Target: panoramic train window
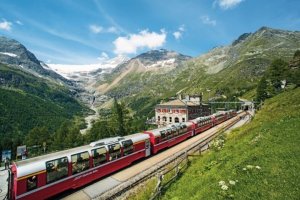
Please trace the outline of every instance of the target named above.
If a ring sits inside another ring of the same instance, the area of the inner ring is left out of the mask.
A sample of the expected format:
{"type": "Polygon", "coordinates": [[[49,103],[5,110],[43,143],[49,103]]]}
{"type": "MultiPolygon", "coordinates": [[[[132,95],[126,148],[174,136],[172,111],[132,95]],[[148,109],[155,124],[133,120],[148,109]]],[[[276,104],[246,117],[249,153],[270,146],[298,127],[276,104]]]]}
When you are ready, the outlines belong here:
{"type": "Polygon", "coordinates": [[[37,177],[36,176],[32,176],[28,178],[27,179],[27,191],[29,191],[37,188],[37,177]]]}
{"type": "Polygon", "coordinates": [[[109,151],[109,160],[111,161],[117,159],[121,157],[121,147],[119,143],[115,143],[115,144],[108,145],[109,151]]]}
{"type": "Polygon", "coordinates": [[[160,130],[161,137],[161,141],[163,141],[167,139],[167,135],[165,130],[161,131],[160,130]]]}
{"type": "Polygon", "coordinates": [[[133,142],[130,140],[126,140],[128,141],[124,141],[122,142],[123,148],[123,152],[124,156],[128,155],[134,152],[133,142]]]}
{"type": "Polygon", "coordinates": [[[89,169],[89,155],[87,151],[85,152],[84,152],[72,155],[71,157],[72,165],[72,174],[75,174],[83,171],[89,169]]]}
{"type": "Polygon", "coordinates": [[[167,129],[166,133],[168,138],[169,139],[173,137],[173,134],[171,129],[167,129]]]}
{"type": "Polygon", "coordinates": [[[178,135],[179,134],[178,131],[177,127],[173,126],[172,129],[172,133],[174,137],[178,135]]]}
{"type": "Polygon", "coordinates": [[[101,147],[103,148],[100,148],[92,150],[93,159],[94,167],[98,166],[105,163],[107,161],[106,158],[106,151],[105,147],[101,147]]]}
{"type": "Polygon", "coordinates": [[[51,183],[55,181],[65,177],[68,176],[68,161],[67,157],[63,157],[58,159],[46,162],[47,179],[47,183],[51,183]]]}

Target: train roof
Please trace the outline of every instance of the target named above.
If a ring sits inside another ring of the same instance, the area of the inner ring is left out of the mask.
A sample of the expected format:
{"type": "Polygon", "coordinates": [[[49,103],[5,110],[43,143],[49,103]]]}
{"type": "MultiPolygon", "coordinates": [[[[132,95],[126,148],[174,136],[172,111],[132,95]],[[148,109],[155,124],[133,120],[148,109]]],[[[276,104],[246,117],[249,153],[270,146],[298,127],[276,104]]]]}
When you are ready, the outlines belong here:
{"type": "Polygon", "coordinates": [[[150,136],[146,134],[142,133],[135,133],[137,134],[127,135],[129,136],[124,136],[124,139],[131,139],[133,143],[134,143],[138,142],[143,141],[150,138],[150,136]]]}
{"type": "Polygon", "coordinates": [[[191,121],[195,123],[197,123],[209,120],[211,119],[211,116],[205,116],[203,117],[199,117],[192,120],[191,121]]]}
{"type": "Polygon", "coordinates": [[[102,139],[91,143],[90,144],[91,147],[100,146],[106,145],[112,143],[116,143],[124,139],[123,137],[117,136],[118,137],[114,137],[102,139]]]}
{"type": "Polygon", "coordinates": [[[160,128],[147,131],[144,132],[148,133],[152,133],[155,137],[157,136],[161,136],[161,132],[163,131],[172,130],[173,127],[188,126],[190,126],[194,124],[191,122],[184,122],[182,123],[177,123],[171,124],[165,127],[160,128]]]}

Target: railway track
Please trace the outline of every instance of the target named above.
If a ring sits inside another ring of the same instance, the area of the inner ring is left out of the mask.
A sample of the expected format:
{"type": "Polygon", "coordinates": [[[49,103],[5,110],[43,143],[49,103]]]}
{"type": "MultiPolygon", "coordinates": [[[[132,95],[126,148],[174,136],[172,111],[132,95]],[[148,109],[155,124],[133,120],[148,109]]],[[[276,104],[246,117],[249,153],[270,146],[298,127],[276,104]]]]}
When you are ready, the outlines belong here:
{"type": "Polygon", "coordinates": [[[158,171],[171,162],[179,158],[185,154],[198,146],[202,144],[207,144],[217,136],[221,132],[223,132],[231,127],[239,121],[247,114],[242,112],[235,117],[220,124],[206,131],[183,142],[156,155],[142,161],[118,172],[93,184],[79,190],[67,196],[63,197],[63,199],[68,200],[77,200],[81,199],[85,200],[96,199],[113,199],[119,196],[124,192],[128,190],[146,179],[150,178],[156,175],[158,171]]]}

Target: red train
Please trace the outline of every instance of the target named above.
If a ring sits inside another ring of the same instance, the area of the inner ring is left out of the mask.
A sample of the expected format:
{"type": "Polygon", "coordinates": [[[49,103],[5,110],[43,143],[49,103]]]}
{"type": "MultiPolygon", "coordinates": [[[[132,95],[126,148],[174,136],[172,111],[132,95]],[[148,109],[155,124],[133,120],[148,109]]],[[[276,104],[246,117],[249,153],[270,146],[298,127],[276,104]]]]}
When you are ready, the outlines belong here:
{"type": "Polygon", "coordinates": [[[197,118],[188,122],[170,125],[164,128],[156,129],[122,137],[117,137],[105,139],[93,142],[89,145],[79,147],[63,151],[53,153],[13,163],[10,169],[9,184],[9,199],[46,199],[69,189],[74,189],[79,187],[112,173],[129,165],[135,161],[149,156],[183,141],[192,136],[200,133],[236,115],[236,111],[223,111],[210,116],[197,118]]]}

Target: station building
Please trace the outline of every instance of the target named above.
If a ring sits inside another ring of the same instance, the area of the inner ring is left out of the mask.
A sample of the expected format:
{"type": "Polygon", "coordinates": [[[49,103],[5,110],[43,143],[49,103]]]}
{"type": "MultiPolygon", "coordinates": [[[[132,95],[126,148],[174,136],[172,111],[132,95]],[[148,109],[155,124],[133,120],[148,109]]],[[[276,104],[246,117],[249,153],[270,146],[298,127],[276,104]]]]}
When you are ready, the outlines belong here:
{"type": "Polygon", "coordinates": [[[155,109],[155,120],[158,127],[162,127],[167,125],[170,124],[181,122],[185,122],[192,119],[202,116],[206,116],[211,114],[210,107],[209,105],[203,104],[202,103],[202,96],[200,95],[186,95],[184,99],[180,94],[177,99],[162,103],[157,105],[155,109]]]}

